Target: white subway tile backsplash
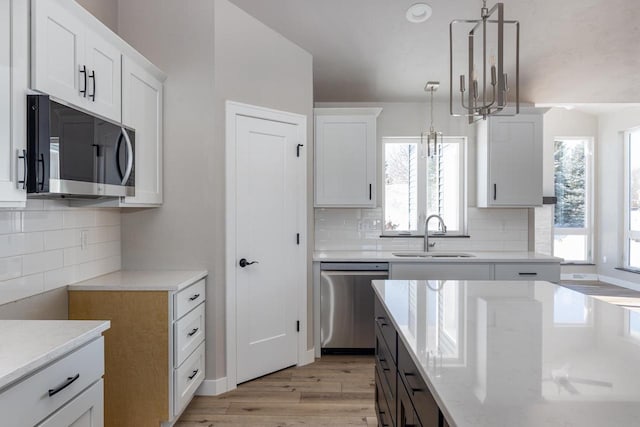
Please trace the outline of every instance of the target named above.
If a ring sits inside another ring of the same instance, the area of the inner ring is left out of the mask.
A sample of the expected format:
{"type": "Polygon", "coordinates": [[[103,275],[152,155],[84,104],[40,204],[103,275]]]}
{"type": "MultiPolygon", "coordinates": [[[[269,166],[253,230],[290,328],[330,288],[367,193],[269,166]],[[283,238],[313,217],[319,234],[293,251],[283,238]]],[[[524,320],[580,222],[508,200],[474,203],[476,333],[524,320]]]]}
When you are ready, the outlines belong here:
{"type": "Polygon", "coordinates": [[[97,209],[70,207],[68,201],[56,200],[30,200],[24,210],[0,210],[0,304],[2,304],[121,269],[121,242],[120,211],[116,209],[97,209]],[[87,236],[84,248],[81,238],[83,231],[87,236]]]}
{"type": "Polygon", "coordinates": [[[10,280],[0,282],[0,304],[3,304],[25,298],[45,291],[44,284],[44,277],[42,273],[28,276],[23,276],[10,280]]]}
{"type": "Polygon", "coordinates": [[[22,232],[29,232],[61,229],[63,224],[63,216],[62,212],[56,211],[22,211],[22,232]]]}
{"type": "Polygon", "coordinates": [[[71,210],[63,212],[63,228],[82,228],[91,227],[95,226],[96,220],[96,212],[91,210],[71,210]]]}
{"type": "Polygon", "coordinates": [[[61,250],[54,251],[40,252],[23,256],[23,275],[28,275],[62,268],[64,264],[63,259],[63,251],[61,250]]]}
{"type": "MultiPolygon", "coordinates": [[[[419,238],[381,238],[383,222],[383,213],[381,208],[371,209],[336,209],[320,208],[315,210],[315,250],[373,250],[386,251],[419,250],[423,249],[423,240],[419,238]]],[[[471,238],[448,238],[434,239],[437,243],[437,248],[442,250],[507,251],[526,251],[528,247],[528,209],[489,209],[469,208],[467,213],[468,217],[468,233],[471,238]]]]}
{"type": "Polygon", "coordinates": [[[9,257],[5,258],[0,258],[0,281],[4,281],[16,278],[22,276],[22,257],[9,257]]]}
{"type": "Polygon", "coordinates": [[[0,257],[7,257],[37,252],[41,252],[43,249],[43,237],[42,233],[16,233],[14,234],[0,235],[0,257]]]}
{"type": "Polygon", "coordinates": [[[21,212],[7,211],[0,211],[0,234],[17,233],[21,231],[22,227],[21,212]]]}

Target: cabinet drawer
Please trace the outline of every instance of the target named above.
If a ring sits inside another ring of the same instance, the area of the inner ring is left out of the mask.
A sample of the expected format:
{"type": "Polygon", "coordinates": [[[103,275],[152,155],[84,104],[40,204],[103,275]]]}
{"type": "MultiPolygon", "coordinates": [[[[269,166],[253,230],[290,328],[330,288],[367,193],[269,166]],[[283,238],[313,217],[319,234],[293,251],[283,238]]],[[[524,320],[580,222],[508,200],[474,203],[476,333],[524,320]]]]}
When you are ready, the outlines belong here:
{"type": "Polygon", "coordinates": [[[83,427],[104,427],[104,403],[103,380],[100,380],[92,386],[71,401],[53,415],[36,427],[58,427],[62,426],[83,427]]]}
{"type": "Polygon", "coordinates": [[[390,279],[395,280],[491,280],[493,277],[493,265],[489,264],[472,263],[468,264],[458,263],[393,263],[391,267],[390,279]]]}
{"type": "Polygon", "coordinates": [[[533,263],[511,263],[507,264],[495,264],[495,280],[542,280],[556,282],[560,281],[560,264],[558,263],[549,264],[533,263]]]}
{"type": "Polygon", "coordinates": [[[101,337],[52,364],[28,378],[16,384],[0,394],[0,414],[2,414],[2,425],[13,426],[34,426],[69,401],[75,396],[100,379],[104,373],[104,338],[101,337]]]}
{"type": "Polygon", "coordinates": [[[205,338],[205,304],[201,304],[188,314],[179,320],[174,325],[174,359],[175,367],[180,366],[205,338]]]}
{"type": "Polygon", "coordinates": [[[374,311],[375,315],[376,329],[380,331],[387,345],[394,364],[397,364],[397,355],[396,332],[390,319],[378,298],[376,298],[374,311]]]}
{"type": "MultiPolygon", "coordinates": [[[[440,416],[439,409],[419,371],[416,367],[407,350],[401,340],[399,340],[398,347],[398,373],[402,383],[404,384],[418,416],[421,425],[425,427],[438,426],[440,416]]],[[[398,384],[398,389],[401,385],[402,384],[398,384]]]]}
{"type": "Polygon", "coordinates": [[[174,412],[177,416],[190,401],[198,387],[204,379],[205,373],[205,352],[204,343],[202,343],[195,352],[188,357],[184,364],[174,371],[174,412]]]}
{"type": "Polygon", "coordinates": [[[396,388],[396,366],[391,357],[391,353],[383,339],[380,331],[376,327],[375,361],[376,366],[379,370],[382,378],[385,381],[389,388],[395,392],[396,388]]]}
{"type": "Polygon", "coordinates": [[[175,297],[174,312],[174,319],[179,319],[205,300],[205,279],[202,279],[194,284],[178,292],[175,297]]]}
{"type": "MultiPolygon", "coordinates": [[[[380,377],[377,368],[375,371],[375,400],[376,414],[378,421],[378,427],[394,427],[392,416],[393,413],[390,409],[387,403],[387,399],[382,388],[382,381],[380,377]]],[[[394,401],[396,396],[393,396],[394,401]]]]}

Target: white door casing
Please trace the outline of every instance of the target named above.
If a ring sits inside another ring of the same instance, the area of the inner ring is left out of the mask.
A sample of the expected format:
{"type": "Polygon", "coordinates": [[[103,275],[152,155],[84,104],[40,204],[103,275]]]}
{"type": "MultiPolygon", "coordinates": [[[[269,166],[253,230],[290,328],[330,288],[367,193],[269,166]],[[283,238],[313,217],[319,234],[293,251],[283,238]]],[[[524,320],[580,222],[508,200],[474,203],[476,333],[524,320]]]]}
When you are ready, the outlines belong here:
{"type": "Polygon", "coordinates": [[[299,115],[227,101],[226,146],[227,251],[226,274],[227,389],[234,389],[237,384],[291,365],[304,364],[307,358],[306,339],[307,300],[306,265],[306,117],[299,115]],[[238,263],[241,258],[259,262],[242,268],[238,263]],[[300,324],[299,333],[295,327],[299,320],[300,324]]]}

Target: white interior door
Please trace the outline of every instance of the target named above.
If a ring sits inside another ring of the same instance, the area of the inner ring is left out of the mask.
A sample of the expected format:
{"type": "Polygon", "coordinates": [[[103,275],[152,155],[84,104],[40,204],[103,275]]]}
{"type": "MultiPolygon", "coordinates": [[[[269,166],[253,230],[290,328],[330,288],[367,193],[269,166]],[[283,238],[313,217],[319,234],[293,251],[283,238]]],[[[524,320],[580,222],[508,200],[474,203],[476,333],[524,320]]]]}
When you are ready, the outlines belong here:
{"type": "Polygon", "coordinates": [[[300,273],[299,259],[303,246],[297,243],[298,234],[304,225],[299,223],[300,200],[305,196],[300,183],[305,181],[303,158],[296,155],[297,146],[300,142],[300,130],[298,125],[243,116],[236,116],[236,284],[237,367],[237,383],[243,382],[298,363],[298,335],[296,325],[298,318],[298,297],[301,286],[306,286],[305,277],[306,272],[300,273]],[[255,263],[242,267],[239,262],[243,259],[255,263]]]}

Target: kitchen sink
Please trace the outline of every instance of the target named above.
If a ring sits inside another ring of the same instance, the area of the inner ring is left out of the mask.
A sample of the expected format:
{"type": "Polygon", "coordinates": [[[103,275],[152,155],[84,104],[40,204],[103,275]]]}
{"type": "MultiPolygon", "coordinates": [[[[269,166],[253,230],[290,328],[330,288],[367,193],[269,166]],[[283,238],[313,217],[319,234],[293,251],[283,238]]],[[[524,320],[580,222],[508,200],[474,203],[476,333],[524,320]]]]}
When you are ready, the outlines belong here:
{"type": "Polygon", "coordinates": [[[391,254],[396,257],[415,258],[472,258],[476,256],[468,253],[448,253],[426,252],[396,252],[391,254]]]}

